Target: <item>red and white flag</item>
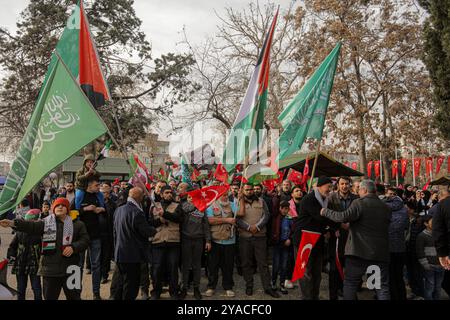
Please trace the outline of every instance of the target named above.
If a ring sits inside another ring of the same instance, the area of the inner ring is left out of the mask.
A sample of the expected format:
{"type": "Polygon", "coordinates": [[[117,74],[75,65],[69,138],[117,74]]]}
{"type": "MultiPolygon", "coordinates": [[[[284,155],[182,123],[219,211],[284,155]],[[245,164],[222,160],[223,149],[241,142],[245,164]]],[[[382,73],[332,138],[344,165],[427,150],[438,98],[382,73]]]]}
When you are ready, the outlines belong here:
{"type": "Polygon", "coordinates": [[[223,185],[217,186],[210,186],[188,192],[186,194],[192,197],[192,203],[199,211],[203,212],[207,208],[215,201],[219,198],[226,192],[228,191],[230,186],[227,184],[223,185]]]}
{"type": "Polygon", "coordinates": [[[444,156],[440,156],[437,158],[436,171],[436,176],[440,171],[441,167],[444,162],[445,158],[444,156]]]}
{"type": "Polygon", "coordinates": [[[415,158],[414,161],[414,177],[416,177],[420,175],[421,158],[415,158]]]}
{"type": "Polygon", "coordinates": [[[380,176],[380,161],[378,160],[379,161],[374,161],[374,166],[375,176],[376,178],[380,176]]]}
{"type": "Polygon", "coordinates": [[[357,162],[352,162],[351,167],[353,170],[357,170],[358,166],[357,162]]]}
{"type": "Polygon", "coordinates": [[[320,233],[302,230],[302,236],[301,241],[299,245],[298,253],[296,259],[295,266],[292,278],[291,282],[293,282],[304,277],[310,254],[313,248],[321,235],[320,233]]]}
{"type": "Polygon", "coordinates": [[[223,182],[223,183],[227,183],[228,181],[228,173],[222,163],[219,163],[216,168],[215,172],[214,173],[214,177],[215,179],[223,182]]]}
{"type": "Polygon", "coordinates": [[[402,177],[405,177],[407,168],[408,159],[401,159],[401,173],[402,177]]]}
{"type": "Polygon", "coordinates": [[[398,176],[398,160],[396,159],[397,160],[392,160],[392,177],[394,178],[398,176]]]}
{"type": "Polygon", "coordinates": [[[302,174],[299,172],[293,169],[290,169],[289,173],[287,177],[287,179],[294,183],[295,185],[299,185],[302,184],[303,178],[302,174]]]}
{"type": "Polygon", "coordinates": [[[369,161],[367,165],[367,174],[368,178],[371,178],[372,173],[372,169],[373,161],[369,161]]]}
{"type": "Polygon", "coordinates": [[[304,168],[303,173],[302,183],[301,184],[305,185],[309,178],[309,160],[307,157],[306,159],[304,168]]]}

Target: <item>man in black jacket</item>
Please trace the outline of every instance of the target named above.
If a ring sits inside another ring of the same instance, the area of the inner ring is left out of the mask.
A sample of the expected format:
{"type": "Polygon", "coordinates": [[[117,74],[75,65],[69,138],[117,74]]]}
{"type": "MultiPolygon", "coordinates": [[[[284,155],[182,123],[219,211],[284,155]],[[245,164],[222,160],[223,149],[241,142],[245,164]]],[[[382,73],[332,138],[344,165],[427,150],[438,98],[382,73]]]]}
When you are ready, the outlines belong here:
{"type": "MultiPolygon", "coordinates": [[[[337,268],[336,259],[336,244],[338,244],[338,257],[342,267],[345,263],[344,252],[345,245],[348,237],[348,224],[341,224],[330,234],[330,238],[328,241],[328,250],[330,266],[329,277],[329,292],[330,300],[338,300],[338,292],[342,293],[343,287],[343,281],[337,268]]],[[[337,181],[338,190],[330,194],[328,208],[337,211],[343,211],[349,208],[352,202],[358,198],[358,196],[350,192],[351,179],[348,177],[339,177],[337,181]]]]}
{"type": "Polygon", "coordinates": [[[101,266],[102,284],[107,283],[108,279],[113,252],[113,235],[114,213],[117,207],[115,203],[111,197],[111,187],[108,183],[104,183],[101,188],[104,198],[106,213],[99,215],[100,236],[101,242],[101,266]]]}
{"type": "MultiPolygon", "coordinates": [[[[432,234],[435,242],[436,248],[440,263],[446,270],[450,270],[450,208],[450,197],[447,197],[439,202],[439,209],[433,217],[433,229],[432,234]]],[[[445,190],[440,190],[440,197],[442,197],[441,193],[442,194],[448,192],[445,190]]]]}
{"type": "Polygon", "coordinates": [[[346,260],[344,282],[344,300],[355,300],[362,276],[366,273],[367,268],[371,267],[379,271],[374,274],[376,277],[374,282],[378,300],[390,300],[389,283],[389,227],[391,219],[391,210],[376,194],[376,187],[373,181],[369,180],[363,180],[360,185],[359,193],[360,199],[354,200],[350,207],[346,210],[341,212],[331,210],[325,208],[321,210],[321,215],[330,219],[338,223],[350,223],[349,235],[345,250],[346,260]]]}
{"type": "MultiPolygon", "coordinates": [[[[334,223],[320,215],[320,210],[327,207],[328,203],[328,196],[331,190],[332,181],[330,178],[321,176],[318,180],[316,188],[302,199],[300,206],[300,211],[298,214],[298,218],[294,221],[293,230],[294,256],[297,257],[298,249],[302,234],[302,230],[305,230],[320,233],[324,235],[328,233],[327,228],[334,223]]],[[[299,280],[302,300],[319,300],[319,296],[323,254],[323,236],[321,236],[314,247],[311,251],[304,277],[299,280]]]]}
{"type": "Polygon", "coordinates": [[[119,273],[119,281],[117,289],[114,293],[114,300],[135,300],[139,290],[140,272],[141,264],[148,261],[149,239],[156,234],[156,229],[149,225],[145,218],[141,205],[144,195],[142,188],[135,187],[130,190],[127,203],[117,209],[114,215],[114,257],[119,273]]]}

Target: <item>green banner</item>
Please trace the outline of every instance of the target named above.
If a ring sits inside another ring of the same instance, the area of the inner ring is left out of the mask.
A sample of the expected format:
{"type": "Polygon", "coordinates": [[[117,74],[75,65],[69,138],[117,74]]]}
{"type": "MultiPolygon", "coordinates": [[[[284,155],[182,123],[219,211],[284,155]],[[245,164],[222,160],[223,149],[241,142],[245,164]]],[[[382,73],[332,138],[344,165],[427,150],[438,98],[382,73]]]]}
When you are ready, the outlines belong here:
{"type": "Polygon", "coordinates": [[[323,131],[326,114],[333,85],[334,77],[340,51],[341,43],[338,43],[331,53],[330,53],[292,101],[288,105],[278,117],[284,129],[278,141],[280,151],[278,157],[279,161],[285,158],[301,148],[306,138],[308,137],[321,140],[323,131]]]}
{"type": "Polygon", "coordinates": [[[59,56],[55,55],[57,59],[35,108],[25,135],[7,178],[4,188],[0,196],[0,214],[12,208],[25,197],[36,184],[52,170],[95,139],[107,132],[107,127],[98,115],[81,89],[59,56]]]}

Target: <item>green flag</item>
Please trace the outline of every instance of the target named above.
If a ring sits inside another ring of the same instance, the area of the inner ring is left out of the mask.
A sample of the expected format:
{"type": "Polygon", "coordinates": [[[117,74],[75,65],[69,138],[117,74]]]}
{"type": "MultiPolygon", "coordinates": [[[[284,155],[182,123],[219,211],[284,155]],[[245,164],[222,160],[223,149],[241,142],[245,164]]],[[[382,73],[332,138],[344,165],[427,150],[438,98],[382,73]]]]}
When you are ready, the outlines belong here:
{"type": "Polygon", "coordinates": [[[322,138],[323,129],[330,96],[333,85],[334,77],[340,51],[341,43],[339,42],[330,54],[325,59],[293,100],[287,106],[283,111],[278,118],[284,129],[278,140],[279,149],[278,160],[282,160],[296,151],[301,149],[304,142],[307,137],[313,138],[318,140],[322,138]]]}
{"type": "Polygon", "coordinates": [[[40,96],[38,100],[20,147],[13,163],[0,197],[0,214],[15,207],[40,180],[56,167],[69,158],[90,142],[107,132],[107,127],[98,115],[87,98],[58,55],[57,60],[52,69],[40,96]]]}

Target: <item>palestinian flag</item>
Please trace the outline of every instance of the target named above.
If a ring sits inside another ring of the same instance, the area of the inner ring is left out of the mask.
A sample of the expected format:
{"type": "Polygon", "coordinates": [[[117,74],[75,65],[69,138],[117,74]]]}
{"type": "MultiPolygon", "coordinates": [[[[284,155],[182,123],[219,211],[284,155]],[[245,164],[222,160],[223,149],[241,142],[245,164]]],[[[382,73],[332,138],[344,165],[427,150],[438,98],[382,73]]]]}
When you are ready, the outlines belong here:
{"type": "Polygon", "coordinates": [[[101,160],[109,157],[109,152],[112,142],[112,141],[110,138],[106,143],[105,145],[98,156],[96,160],[96,162],[100,161],[101,160]]]}
{"type": "MultiPolygon", "coordinates": [[[[89,23],[84,8],[83,1],[79,0],[67,21],[66,27],[63,32],[57,44],[56,49],[64,62],[73,76],[78,81],[80,86],[93,106],[97,108],[104,105],[106,101],[111,100],[111,96],[101,69],[95,44],[89,27],[89,23]]],[[[56,55],[53,55],[45,78],[43,88],[47,81],[50,71],[57,60],[56,55]]]]}
{"type": "Polygon", "coordinates": [[[267,106],[267,100],[270,64],[270,53],[274,31],[278,14],[278,10],[274,17],[270,28],[267,34],[256,65],[252,75],[244,98],[240,107],[239,113],[230,132],[224,152],[222,162],[227,172],[231,172],[235,168],[237,164],[244,163],[247,157],[254,157],[258,152],[259,146],[263,145],[264,135],[262,134],[264,127],[264,117],[267,106]]]}
{"type": "Polygon", "coordinates": [[[137,155],[131,155],[130,158],[130,166],[132,169],[132,171],[130,175],[131,177],[129,183],[133,185],[136,183],[132,183],[137,179],[144,184],[148,183],[148,177],[149,175],[148,170],[144,163],[141,161],[137,155]]]}

